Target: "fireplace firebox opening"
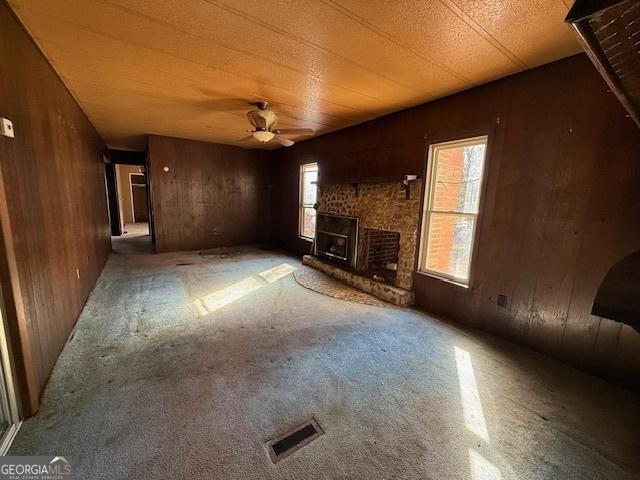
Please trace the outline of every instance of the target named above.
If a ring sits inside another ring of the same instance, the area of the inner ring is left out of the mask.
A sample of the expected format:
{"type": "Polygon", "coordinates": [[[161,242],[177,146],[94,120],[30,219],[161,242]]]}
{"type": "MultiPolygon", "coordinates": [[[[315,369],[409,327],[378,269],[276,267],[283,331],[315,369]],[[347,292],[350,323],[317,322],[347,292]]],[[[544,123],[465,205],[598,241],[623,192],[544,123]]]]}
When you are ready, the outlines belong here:
{"type": "Polygon", "coordinates": [[[396,232],[378,229],[365,228],[363,231],[363,239],[361,255],[362,262],[359,269],[368,276],[394,284],[396,281],[399,253],[400,233],[396,232]]]}
{"type": "Polygon", "coordinates": [[[356,218],[324,214],[317,214],[315,250],[317,256],[338,264],[354,269],[356,266],[358,235],[358,219],[356,218]]]}

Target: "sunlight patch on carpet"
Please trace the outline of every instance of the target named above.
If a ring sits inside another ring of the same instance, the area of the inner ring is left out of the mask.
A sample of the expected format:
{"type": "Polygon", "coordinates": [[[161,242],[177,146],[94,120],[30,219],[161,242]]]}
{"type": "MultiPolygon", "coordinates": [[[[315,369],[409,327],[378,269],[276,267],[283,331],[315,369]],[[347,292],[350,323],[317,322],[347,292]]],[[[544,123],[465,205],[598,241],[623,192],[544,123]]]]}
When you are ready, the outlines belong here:
{"type": "Polygon", "coordinates": [[[193,305],[201,316],[206,315],[234,302],[244,297],[269,284],[273,283],[290,274],[295,270],[295,267],[285,263],[246,278],[234,284],[206,295],[194,301],[193,305]]]}
{"type": "Polygon", "coordinates": [[[485,441],[489,441],[489,436],[473,368],[469,352],[454,346],[458,378],[465,422],[466,427],[485,441]]]}

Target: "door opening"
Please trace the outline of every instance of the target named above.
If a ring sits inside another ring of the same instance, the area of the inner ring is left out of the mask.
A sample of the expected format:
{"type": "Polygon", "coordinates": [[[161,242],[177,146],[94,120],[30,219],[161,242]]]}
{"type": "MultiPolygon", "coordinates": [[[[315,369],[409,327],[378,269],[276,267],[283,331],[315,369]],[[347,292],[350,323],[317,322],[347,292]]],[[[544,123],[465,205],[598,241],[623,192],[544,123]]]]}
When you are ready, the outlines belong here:
{"type": "Polygon", "coordinates": [[[0,335],[0,456],[4,456],[9,449],[13,440],[19,429],[21,422],[19,415],[17,398],[13,380],[12,363],[8,341],[8,333],[3,299],[0,290],[0,312],[1,316],[0,335]]]}
{"type": "Polygon", "coordinates": [[[112,237],[112,247],[114,251],[125,254],[142,253],[153,253],[152,239],[150,234],[148,182],[145,165],[125,165],[115,164],[118,197],[120,222],[122,235],[112,237]]]}
{"type": "Polygon", "coordinates": [[[147,223],[147,230],[148,228],[148,214],[146,178],[144,173],[129,173],[129,179],[131,194],[133,223],[147,223]]]}

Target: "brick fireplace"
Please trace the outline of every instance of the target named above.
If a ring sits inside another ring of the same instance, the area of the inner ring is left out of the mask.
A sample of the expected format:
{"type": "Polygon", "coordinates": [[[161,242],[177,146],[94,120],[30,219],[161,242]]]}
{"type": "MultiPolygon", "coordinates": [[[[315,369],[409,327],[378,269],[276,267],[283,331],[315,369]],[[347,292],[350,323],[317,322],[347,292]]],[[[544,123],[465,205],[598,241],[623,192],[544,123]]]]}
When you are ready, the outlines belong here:
{"type": "Polygon", "coordinates": [[[420,207],[421,180],[417,180],[412,184],[408,196],[401,181],[365,184],[355,186],[351,184],[341,184],[319,185],[318,196],[318,214],[327,214],[358,219],[358,234],[356,271],[371,277],[374,273],[384,277],[386,283],[410,290],[412,288],[420,207]]]}
{"type": "Polygon", "coordinates": [[[364,273],[378,276],[395,285],[399,251],[400,232],[396,232],[378,229],[366,228],[363,229],[362,248],[362,256],[359,263],[358,270],[364,273]]]}

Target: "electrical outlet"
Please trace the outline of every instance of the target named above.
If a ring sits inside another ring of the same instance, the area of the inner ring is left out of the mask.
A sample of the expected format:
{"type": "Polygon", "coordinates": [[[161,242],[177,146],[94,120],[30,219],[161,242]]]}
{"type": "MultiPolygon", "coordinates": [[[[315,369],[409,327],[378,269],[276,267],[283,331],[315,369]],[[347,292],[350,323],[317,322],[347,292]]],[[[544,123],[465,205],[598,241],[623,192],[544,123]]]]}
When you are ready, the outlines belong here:
{"type": "Polygon", "coordinates": [[[506,295],[502,294],[498,294],[497,299],[497,305],[501,307],[506,307],[506,306],[508,302],[508,298],[506,295]]]}
{"type": "Polygon", "coordinates": [[[14,138],[14,134],[13,125],[11,121],[9,119],[5,118],[0,118],[0,135],[2,135],[10,138],[14,138]]]}

